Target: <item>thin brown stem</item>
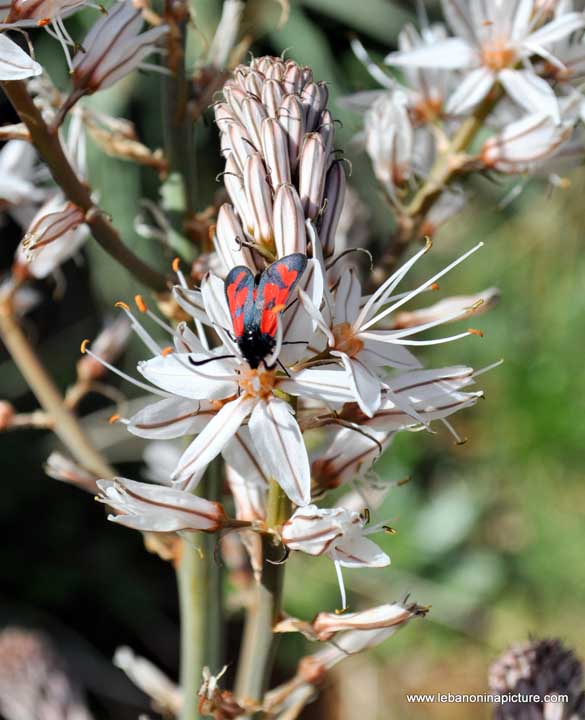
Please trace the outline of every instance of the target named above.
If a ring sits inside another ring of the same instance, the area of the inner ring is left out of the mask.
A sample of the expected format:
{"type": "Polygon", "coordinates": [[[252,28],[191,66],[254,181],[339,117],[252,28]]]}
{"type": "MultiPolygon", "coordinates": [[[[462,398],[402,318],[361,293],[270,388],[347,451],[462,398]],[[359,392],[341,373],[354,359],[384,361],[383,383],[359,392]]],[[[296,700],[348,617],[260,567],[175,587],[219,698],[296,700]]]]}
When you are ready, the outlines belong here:
{"type": "Polygon", "coordinates": [[[61,394],[31,346],[13,314],[9,302],[3,302],[0,306],[0,335],[11,356],[41,405],[53,421],[55,432],[80,465],[101,478],[110,478],[116,475],[114,471],[89,440],[77,419],[67,407],[61,394]]]}
{"type": "Polygon", "coordinates": [[[23,81],[2,82],[2,88],[21,119],[28,129],[33,143],[48,167],[57,185],[61,188],[68,200],[85,212],[85,220],[97,242],[107,252],[130,272],[138,281],[156,291],[162,292],[167,289],[167,282],[165,277],[143,261],[124,245],[118,233],[105,214],[98,209],[92,200],[90,188],[80,180],[67,158],[63,149],[57,132],[51,132],[29,94],[23,81]]]}

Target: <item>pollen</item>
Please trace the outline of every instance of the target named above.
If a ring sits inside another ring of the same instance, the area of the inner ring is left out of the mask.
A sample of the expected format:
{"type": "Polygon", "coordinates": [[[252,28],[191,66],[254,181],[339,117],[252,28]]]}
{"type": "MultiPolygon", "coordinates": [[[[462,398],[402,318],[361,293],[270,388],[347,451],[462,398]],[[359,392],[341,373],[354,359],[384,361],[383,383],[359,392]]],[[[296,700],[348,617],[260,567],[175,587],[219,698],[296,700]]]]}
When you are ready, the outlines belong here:
{"type": "Polygon", "coordinates": [[[141,313],[145,313],[149,310],[143,298],[140,294],[136,294],[134,298],[135,303],[138,309],[141,313]]]}
{"type": "Polygon", "coordinates": [[[174,348],[171,346],[167,346],[161,350],[161,355],[164,357],[166,357],[174,352],[174,348]]]}
{"type": "Polygon", "coordinates": [[[85,354],[87,350],[88,345],[90,344],[90,340],[88,339],[84,339],[81,344],[80,346],[80,350],[81,354],[85,354]]]}
{"type": "Polygon", "coordinates": [[[177,273],[179,271],[180,267],[180,259],[177,255],[173,260],[171,265],[173,272],[177,273]]]}
{"type": "Polygon", "coordinates": [[[114,424],[118,422],[121,418],[122,417],[118,414],[112,414],[108,419],[108,423],[110,424],[114,424]]]}
{"type": "Polygon", "coordinates": [[[273,371],[261,367],[256,369],[241,369],[239,380],[239,385],[243,393],[250,396],[265,399],[272,394],[276,381],[276,377],[273,371]]]}
{"type": "Polygon", "coordinates": [[[332,330],[335,341],[335,349],[352,357],[356,355],[363,349],[364,345],[363,341],[356,337],[352,327],[347,321],[334,326],[332,330]]]}
{"type": "Polygon", "coordinates": [[[483,65],[496,72],[511,66],[515,64],[517,57],[515,50],[502,42],[495,42],[486,45],[482,48],[481,57],[483,65]]]}
{"type": "Polygon", "coordinates": [[[484,337],[484,335],[483,331],[476,329],[472,328],[468,328],[467,331],[469,334],[478,336],[479,337],[484,337]]]}
{"type": "Polygon", "coordinates": [[[50,24],[51,20],[50,18],[42,18],[44,19],[39,19],[37,22],[37,26],[40,27],[44,27],[50,24]]]}

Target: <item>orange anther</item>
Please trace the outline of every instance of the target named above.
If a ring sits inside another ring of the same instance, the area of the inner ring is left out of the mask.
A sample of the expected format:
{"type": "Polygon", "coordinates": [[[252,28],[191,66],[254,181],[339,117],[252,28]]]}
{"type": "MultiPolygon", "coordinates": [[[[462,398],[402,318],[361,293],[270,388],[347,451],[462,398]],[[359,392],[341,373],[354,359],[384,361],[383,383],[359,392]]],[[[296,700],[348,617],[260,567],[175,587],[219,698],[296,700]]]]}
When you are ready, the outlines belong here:
{"type": "Polygon", "coordinates": [[[171,265],[173,272],[178,273],[180,268],[180,263],[181,261],[179,257],[175,257],[172,262],[172,265],[171,265]]]}
{"type": "Polygon", "coordinates": [[[49,18],[42,18],[44,19],[39,19],[37,22],[37,26],[40,27],[44,27],[48,25],[51,21],[51,19],[49,18]]]}
{"type": "Polygon", "coordinates": [[[108,422],[110,424],[114,424],[117,422],[121,419],[121,416],[118,414],[114,414],[109,417],[108,422]]]}
{"type": "Polygon", "coordinates": [[[467,332],[473,335],[475,335],[480,337],[484,337],[484,333],[480,330],[472,328],[468,328],[467,332]]]}
{"type": "Polygon", "coordinates": [[[135,303],[138,309],[141,313],[146,313],[148,309],[148,308],[144,300],[140,294],[136,294],[134,298],[135,303]]]}
{"type": "Polygon", "coordinates": [[[80,346],[80,350],[81,354],[85,354],[88,346],[90,344],[90,340],[88,339],[84,339],[81,344],[80,346]]]}
{"type": "Polygon", "coordinates": [[[209,226],[208,233],[208,239],[211,243],[216,232],[216,226],[217,225],[213,224],[209,226]]]}
{"type": "Polygon", "coordinates": [[[164,357],[166,357],[174,352],[174,348],[171,346],[167,346],[161,350],[161,355],[164,357]]]}
{"type": "Polygon", "coordinates": [[[114,307],[129,311],[130,311],[130,307],[126,303],[122,301],[119,301],[114,304],[114,307]]]}
{"type": "Polygon", "coordinates": [[[433,291],[437,291],[440,289],[440,285],[437,283],[433,283],[430,287],[431,290],[433,291]]]}

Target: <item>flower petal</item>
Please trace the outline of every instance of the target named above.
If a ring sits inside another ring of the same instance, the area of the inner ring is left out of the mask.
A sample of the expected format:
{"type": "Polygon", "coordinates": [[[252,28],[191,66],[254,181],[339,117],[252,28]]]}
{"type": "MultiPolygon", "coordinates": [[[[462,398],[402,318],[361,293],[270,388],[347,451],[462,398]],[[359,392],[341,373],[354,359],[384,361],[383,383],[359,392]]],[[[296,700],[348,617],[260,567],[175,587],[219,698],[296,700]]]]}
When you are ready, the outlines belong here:
{"type": "Polygon", "coordinates": [[[439,69],[467,69],[473,67],[477,62],[477,51],[466,40],[454,37],[446,39],[431,45],[422,45],[415,49],[404,52],[394,52],[389,54],[384,61],[387,65],[439,69]]]}
{"type": "Polygon", "coordinates": [[[7,81],[20,80],[40,75],[43,71],[41,65],[35,61],[15,43],[7,37],[4,33],[0,33],[0,80],[7,81]]]}
{"type": "Polygon", "coordinates": [[[194,434],[201,431],[216,411],[208,401],[196,401],[179,397],[170,397],[145,407],[132,416],[127,427],[132,434],[149,439],[171,439],[194,434]]]}
{"type": "Polygon", "coordinates": [[[267,401],[259,402],[252,412],[249,422],[250,433],[261,463],[294,503],[300,506],[308,505],[311,498],[311,481],[309,460],[302,435],[292,409],[288,403],[276,397],[270,397],[267,401]]]}
{"type": "Polygon", "coordinates": [[[333,363],[315,368],[309,368],[295,373],[292,378],[283,378],[278,385],[285,392],[298,396],[313,398],[328,403],[341,403],[354,401],[354,395],[345,371],[333,363]]]}
{"type": "Polygon", "coordinates": [[[238,388],[235,376],[235,364],[233,360],[227,359],[217,359],[200,367],[196,367],[190,364],[189,358],[200,362],[215,357],[211,354],[199,354],[173,353],[166,356],[160,355],[138,364],[138,370],[147,379],[155,385],[167,391],[185,398],[198,399],[223,399],[234,395],[238,388]]]}
{"type": "Polygon", "coordinates": [[[553,118],[555,122],[560,123],[560,111],[557,97],[549,84],[543,79],[538,77],[531,70],[517,70],[505,69],[499,72],[499,79],[510,97],[522,107],[533,113],[545,113],[553,118]]]}
{"type": "Polygon", "coordinates": [[[173,475],[173,480],[177,483],[183,483],[193,475],[205,468],[223,449],[235,434],[247,416],[253,409],[256,399],[243,395],[238,398],[224,405],[221,409],[210,421],[205,428],[189,446],[183,454],[173,475]]]}
{"type": "Polygon", "coordinates": [[[495,76],[489,68],[481,67],[470,72],[458,86],[456,90],[449,97],[446,104],[446,112],[459,115],[467,113],[483,100],[490,90],[495,81],[495,76]]]}
{"type": "Polygon", "coordinates": [[[342,566],[355,568],[362,567],[376,567],[378,568],[388,566],[391,562],[389,556],[381,550],[377,544],[367,538],[351,536],[338,541],[334,545],[335,560],[336,558],[342,566]]]}
{"type": "Polygon", "coordinates": [[[267,493],[270,477],[266,473],[259,461],[258,455],[248,428],[243,426],[225,447],[222,453],[227,465],[227,480],[234,499],[236,510],[236,519],[241,520],[264,520],[266,515],[266,503],[267,493]]]}
{"type": "Polygon", "coordinates": [[[370,417],[372,417],[380,405],[381,399],[381,390],[380,381],[359,358],[355,357],[350,358],[347,354],[342,352],[332,351],[331,354],[340,358],[347,372],[352,389],[359,406],[364,413],[370,417]]]}
{"type": "Polygon", "coordinates": [[[113,481],[100,479],[97,483],[100,490],[100,500],[122,514],[107,517],[112,521],[141,531],[168,532],[184,530],[216,531],[227,518],[221,505],[181,490],[129,480],[124,478],[117,478],[113,481]]]}

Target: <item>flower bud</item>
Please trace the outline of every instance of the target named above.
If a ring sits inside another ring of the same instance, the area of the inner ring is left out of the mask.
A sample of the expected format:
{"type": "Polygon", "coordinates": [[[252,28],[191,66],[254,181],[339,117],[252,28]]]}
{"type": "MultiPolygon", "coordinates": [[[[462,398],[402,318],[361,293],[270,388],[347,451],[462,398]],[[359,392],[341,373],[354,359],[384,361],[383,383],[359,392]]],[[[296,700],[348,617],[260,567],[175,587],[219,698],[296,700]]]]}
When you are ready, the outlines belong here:
{"type": "Polygon", "coordinates": [[[99,480],[97,484],[101,493],[97,499],[111,508],[119,514],[107,516],[110,521],[141,531],[160,532],[171,532],[180,530],[214,532],[222,528],[229,520],[220,504],[178,489],[138,482],[122,478],[112,480],[99,480]]]}

